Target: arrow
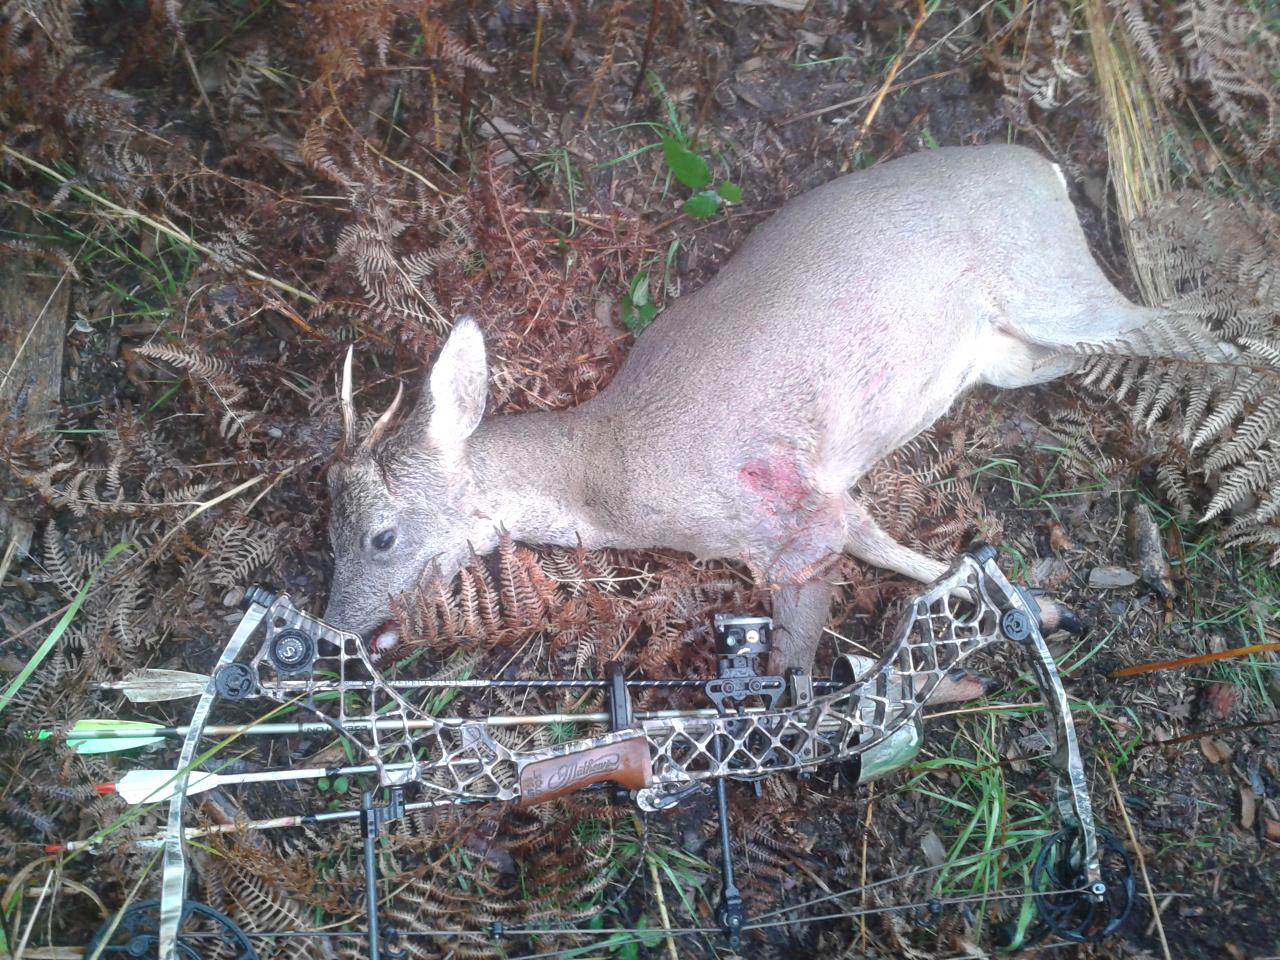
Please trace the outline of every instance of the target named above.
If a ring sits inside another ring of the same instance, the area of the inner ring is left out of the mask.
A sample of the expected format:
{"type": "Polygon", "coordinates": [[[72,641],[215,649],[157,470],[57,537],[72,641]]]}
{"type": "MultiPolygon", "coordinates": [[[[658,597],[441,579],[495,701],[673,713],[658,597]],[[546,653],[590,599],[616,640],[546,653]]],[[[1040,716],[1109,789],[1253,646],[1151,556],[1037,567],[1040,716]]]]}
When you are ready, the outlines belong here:
{"type": "MultiPolygon", "coordinates": [[[[65,743],[82,756],[124,751],[186,736],[189,726],[166,726],[146,722],[109,719],[87,719],[78,721],[65,735],[65,743]]],[[[372,726],[379,730],[429,729],[444,726],[462,726],[480,722],[491,726],[506,727],[510,726],[609,722],[610,716],[605,712],[494,716],[478,720],[459,718],[410,718],[405,721],[389,719],[375,721],[372,726]]],[[[282,722],[239,725],[206,725],[202,734],[208,738],[236,737],[244,735],[288,735],[330,733],[334,731],[333,725],[321,722],[282,722]]],[[[638,721],[705,718],[718,716],[715,709],[704,708],[693,710],[669,710],[637,711],[632,717],[638,721]]],[[[351,732],[368,731],[371,725],[368,720],[347,719],[343,726],[351,732]]],[[[42,729],[29,734],[36,739],[45,740],[58,737],[57,730],[42,729]]],[[[746,714],[765,712],[763,708],[754,707],[745,709],[746,714]]]]}
{"type": "MultiPolygon", "coordinates": [[[[253,821],[239,820],[232,822],[185,828],[184,837],[189,840],[210,836],[315,824],[359,817],[363,811],[359,808],[284,816],[253,821]]],[[[94,849],[106,836],[107,831],[102,831],[89,838],[46,845],[43,849],[44,854],[57,854],[94,849]]],[[[408,802],[404,806],[405,812],[439,808],[443,806],[458,806],[455,801],[447,799],[408,802]]],[[[164,840],[163,833],[130,841],[141,849],[161,847],[164,840]]]]}
{"type": "MultiPolygon", "coordinates": [[[[245,773],[225,774],[196,770],[190,773],[184,794],[189,797],[218,787],[253,783],[276,782],[377,773],[379,769],[375,764],[344,767],[318,767],[260,771],[245,773]]],[[[174,795],[179,773],[175,770],[136,770],[128,772],[119,782],[98,784],[95,789],[101,795],[117,794],[128,804],[154,803],[168,800],[174,795]]],[[[409,763],[385,764],[387,770],[405,769],[413,765],[409,763]]]]}
{"type": "MultiPolygon", "coordinates": [[[[277,679],[271,683],[271,690],[283,693],[317,693],[340,690],[346,692],[375,689],[382,684],[397,690],[470,689],[603,689],[608,687],[610,680],[586,678],[577,679],[430,679],[410,680],[394,679],[379,681],[345,682],[304,679],[277,679]]],[[[158,702],[201,695],[209,681],[209,676],[185,671],[149,668],[135,672],[121,680],[100,682],[93,685],[96,690],[122,693],[133,702],[158,702]]],[[[699,679],[636,679],[626,681],[627,689],[701,689],[707,681],[699,679]]],[[[827,680],[816,680],[813,685],[816,692],[834,689],[839,685],[827,680]]]]}
{"type": "MultiPolygon", "coordinates": [[[[167,726],[146,722],[105,719],[79,720],[65,735],[65,743],[82,756],[124,751],[186,736],[189,726],[167,726]]],[[[297,722],[293,723],[264,723],[241,725],[206,725],[201,734],[207,738],[236,737],[246,735],[263,735],[267,736],[334,733],[334,726],[321,722],[297,722]]],[[[462,718],[411,718],[405,721],[394,719],[377,720],[372,724],[367,720],[347,719],[342,726],[350,732],[368,731],[371,725],[378,730],[428,729],[443,726],[462,726],[481,722],[462,718]]],[[[537,724],[599,723],[608,721],[609,715],[603,711],[579,714],[549,714],[522,716],[496,716],[484,719],[483,723],[500,727],[537,724]]],[[[668,711],[637,712],[636,719],[650,719],[717,715],[714,710],[690,711],[668,711]]],[[[42,729],[29,733],[36,740],[47,740],[60,736],[56,730],[42,729]]]]}

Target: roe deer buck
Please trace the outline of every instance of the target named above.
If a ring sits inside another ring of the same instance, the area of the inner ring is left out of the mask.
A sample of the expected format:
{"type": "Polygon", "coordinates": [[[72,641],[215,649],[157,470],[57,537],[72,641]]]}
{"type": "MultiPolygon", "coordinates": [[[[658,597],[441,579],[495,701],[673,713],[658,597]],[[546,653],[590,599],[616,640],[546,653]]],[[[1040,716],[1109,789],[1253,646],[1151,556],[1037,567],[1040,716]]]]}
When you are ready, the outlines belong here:
{"type": "MultiPolygon", "coordinates": [[[[1124,342],[1159,316],[1120,295],[1094,263],[1057,167],[1026,148],[1000,145],[935,149],[850,174],[792,200],[751,234],[730,261],[702,289],[673,303],[636,342],[616,377],[599,395],[571,410],[484,418],[488,369],[481,331],[470,318],[459,318],[427,379],[424,397],[398,430],[390,430],[395,403],[356,451],[333,465],[331,535],[336,565],[325,620],[366,636],[387,621],[390,595],[411,589],[429,564],[450,579],[471,553],[494,550],[501,529],[530,544],[673,548],[704,558],[751,556],[771,577],[777,637],[771,667],[810,667],[834,597],[831,583],[807,576],[838,550],[925,582],[940,576],[946,564],[894,542],[849,491],[876,462],[935,422],[967,388],[979,383],[1016,387],[1048,381],[1073,369],[1080,358],[1059,348],[1124,342]]],[[[349,354],[342,399],[348,439],[353,429],[349,354]]],[[[386,630],[374,642],[395,642],[386,630]]]]}

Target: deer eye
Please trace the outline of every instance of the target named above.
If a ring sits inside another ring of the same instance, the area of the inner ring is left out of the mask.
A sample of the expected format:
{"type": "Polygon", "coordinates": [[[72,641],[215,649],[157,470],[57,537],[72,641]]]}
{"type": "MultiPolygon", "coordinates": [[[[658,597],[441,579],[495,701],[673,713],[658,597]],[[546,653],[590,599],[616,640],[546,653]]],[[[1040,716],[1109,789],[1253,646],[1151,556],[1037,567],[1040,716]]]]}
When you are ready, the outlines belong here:
{"type": "Polygon", "coordinates": [[[379,551],[385,551],[391,548],[395,541],[395,531],[388,529],[380,532],[373,537],[372,542],[372,546],[379,551]]]}

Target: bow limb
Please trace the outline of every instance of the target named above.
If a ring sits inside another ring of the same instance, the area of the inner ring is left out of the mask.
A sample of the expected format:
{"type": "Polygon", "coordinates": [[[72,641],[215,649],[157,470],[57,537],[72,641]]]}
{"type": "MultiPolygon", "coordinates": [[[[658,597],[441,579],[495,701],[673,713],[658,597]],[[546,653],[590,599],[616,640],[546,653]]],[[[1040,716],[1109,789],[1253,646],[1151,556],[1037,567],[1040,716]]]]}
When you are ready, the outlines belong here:
{"type": "Polygon", "coordinates": [[[1084,764],[1068,698],[1052,654],[1038,629],[1031,634],[1026,642],[1029,649],[1032,670],[1041,689],[1041,696],[1054,722],[1049,725],[1053,746],[1050,762],[1057,774],[1055,782],[1055,798],[1061,822],[1065,828],[1079,831],[1081,844],[1080,857],[1085,876],[1090,886],[1101,881],[1100,853],[1091,800],[1085,775],[1084,764]]]}
{"type": "Polygon", "coordinates": [[[187,875],[187,866],[184,848],[183,818],[186,788],[204,727],[217,694],[215,679],[218,670],[235,660],[246,642],[266,616],[269,608],[256,602],[252,602],[220,656],[193,711],[178,759],[178,770],[173,783],[163,847],[162,877],[158,931],[159,943],[158,960],[176,960],[177,939],[182,917],[187,875]]]}

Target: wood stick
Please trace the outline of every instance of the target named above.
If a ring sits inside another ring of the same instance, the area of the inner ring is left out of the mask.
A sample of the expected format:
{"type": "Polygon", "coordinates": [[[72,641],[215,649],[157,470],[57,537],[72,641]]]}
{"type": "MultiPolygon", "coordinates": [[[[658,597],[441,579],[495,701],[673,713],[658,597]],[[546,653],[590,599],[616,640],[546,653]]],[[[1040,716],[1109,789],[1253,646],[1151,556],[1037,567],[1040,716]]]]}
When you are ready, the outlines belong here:
{"type": "Polygon", "coordinates": [[[925,0],[917,0],[917,14],[902,49],[895,58],[878,93],[874,99],[862,124],[854,144],[855,149],[860,145],[892,85],[906,55],[929,16],[925,0]]]}

